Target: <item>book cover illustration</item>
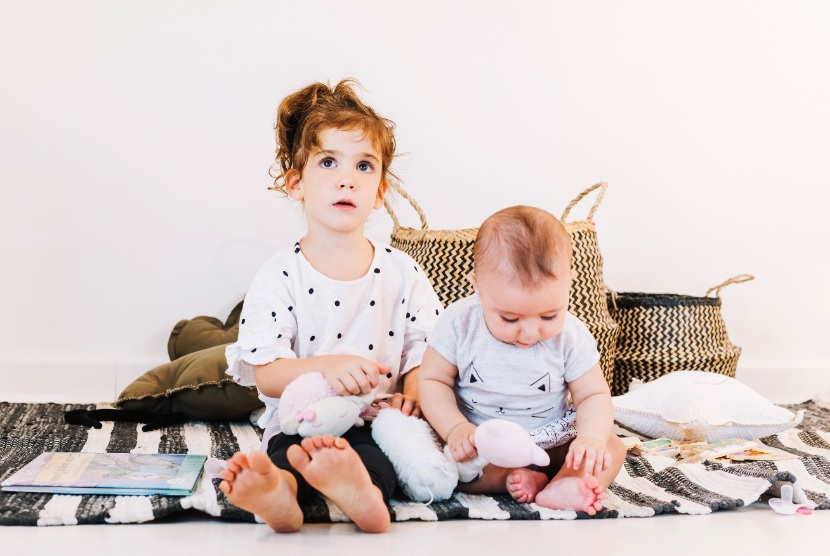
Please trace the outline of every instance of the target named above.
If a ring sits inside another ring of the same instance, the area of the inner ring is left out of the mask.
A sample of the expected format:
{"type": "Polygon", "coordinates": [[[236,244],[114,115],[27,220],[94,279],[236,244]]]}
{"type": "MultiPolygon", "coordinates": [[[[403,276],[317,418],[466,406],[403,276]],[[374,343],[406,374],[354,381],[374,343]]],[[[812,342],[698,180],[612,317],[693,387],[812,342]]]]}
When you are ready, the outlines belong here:
{"type": "Polygon", "coordinates": [[[93,453],[57,452],[47,452],[42,454],[0,484],[4,491],[29,492],[48,492],[62,494],[168,495],[173,496],[186,496],[192,494],[206,460],[205,455],[181,454],[93,453]]]}

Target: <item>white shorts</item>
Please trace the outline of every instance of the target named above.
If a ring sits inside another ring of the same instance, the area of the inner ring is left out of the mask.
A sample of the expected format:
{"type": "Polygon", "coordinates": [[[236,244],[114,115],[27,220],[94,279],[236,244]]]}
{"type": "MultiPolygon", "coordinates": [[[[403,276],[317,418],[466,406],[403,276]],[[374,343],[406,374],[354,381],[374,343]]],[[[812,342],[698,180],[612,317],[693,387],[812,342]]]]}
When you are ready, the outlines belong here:
{"type": "Polygon", "coordinates": [[[547,449],[562,445],[575,438],[577,434],[575,418],[576,418],[576,410],[571,405],[566,411],[564,415],[556,420],[536,429],[528,431],[532,439],[540,448],[547,449]]]}

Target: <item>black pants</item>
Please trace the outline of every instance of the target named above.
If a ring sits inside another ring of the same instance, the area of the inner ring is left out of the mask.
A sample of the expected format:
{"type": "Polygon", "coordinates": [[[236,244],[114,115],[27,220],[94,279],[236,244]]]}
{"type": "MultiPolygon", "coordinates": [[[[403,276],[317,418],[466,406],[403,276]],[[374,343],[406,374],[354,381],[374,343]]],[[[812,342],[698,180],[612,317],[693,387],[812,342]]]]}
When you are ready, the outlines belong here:
{"type": "MultiPolygon", "coordinates": [[[[378,446],[371,435],[371,424],[367,424],[362,427],[354,427],[342,435],[357,453],[367,470],[373,484],[378,487],[387,506],[397,486],[397,477],[393,466],[391,462],[378,446]]],[[[287,435],[283,433],[279,433],[268,441],[267,454],[276,466],[289,472],[297,479],[297,499],[301,507],[311,494],[317,491],[289,464],[287,457],[287,450],[291,445],[300,444],[303,438],[298,435],[287,435]]]]}

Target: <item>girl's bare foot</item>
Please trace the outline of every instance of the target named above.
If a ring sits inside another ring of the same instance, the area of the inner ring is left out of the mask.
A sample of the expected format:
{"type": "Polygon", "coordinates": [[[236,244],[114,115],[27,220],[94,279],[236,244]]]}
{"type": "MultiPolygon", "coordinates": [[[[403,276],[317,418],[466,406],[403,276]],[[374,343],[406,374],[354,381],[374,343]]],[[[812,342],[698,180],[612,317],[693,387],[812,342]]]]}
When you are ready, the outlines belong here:
{"type": "Polygon", "coordinates": [[[548,481],[547,477],[544,473],[525,468],[517,468],[508,475],[506,481],[507,492],[519,503],[529,503],[534,502],[538,493],[547,485],[548,481]]]}
{"type": "Polygon", "coordinates": [[[299,530],[303,523],[303,515],[296,498],[297,485],[293,475],[276,467],[266,455],[259,451],[252,451],[248,455],[238,452],[231,457],[219,488],[233,504],[258,516],[276,532],[293,532],[299,530]]]}
{"type": "Polygon", "coordinates": [[[604,488],[599,483],[596,477],[592,475],[569,475],[561,477],[556,477],[541,491],[537,494],[535,502],[541,506],[552,509],[569,509],[586,512],[590,515],[595,515],[602,507],[601,501],[605,498],[604,488]]]}
{"type": "Polygon", "coordinates": [[[300,445],[291,446],[287,453],[288,459],[292,466],[307,480],[310,485],[330,499],[364,532],[379,533],[386,531],[390,522],[390,515],[380,490],[372,483],[369,474],[359,456],[345,439],[328,434],[303,439],[300,445]]]}

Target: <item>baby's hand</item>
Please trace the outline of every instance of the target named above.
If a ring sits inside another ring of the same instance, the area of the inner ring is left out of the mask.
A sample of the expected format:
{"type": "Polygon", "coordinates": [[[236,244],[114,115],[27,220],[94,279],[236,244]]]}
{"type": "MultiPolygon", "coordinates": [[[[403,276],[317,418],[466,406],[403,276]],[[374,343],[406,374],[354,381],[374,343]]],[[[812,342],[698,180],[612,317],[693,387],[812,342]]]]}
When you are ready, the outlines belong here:
{"type": "Polygon", "coordinates": [[[597,475],[611,464],[611,456],[607,446],[607,442],[597,437],[578,434],[570,446],[565,461],[566,466],[576,470],[584,463],[585,475],[591,474],[597,475]]]}
{"type": "Polygon", "coordinates": [[[416,397],[399,393],[395,393],[392,397],[379,401],[378,404],[381,409],[389,407],[400,410],[405,415],[419,417],[421,416],[420,408],[416,397]]]}
{"type": "Polygon", "coordinates": [[[360,395],[369,393],[378,385],[381,374],[385,375],[390,372],[390,368],[358,356],[348,355],[334,355],[327,358],[323,373],[330,384],[339,395],[360,395]]]}
{"type": "Polygon", "coordinates": [[[454,427],[450,432],[447,439],[447,443],[454,460],[457,462],[463,462],[474,458],[478,455],[475,445],[474,434],[477,427],[470,422],[464,422],[454,427]]]}

